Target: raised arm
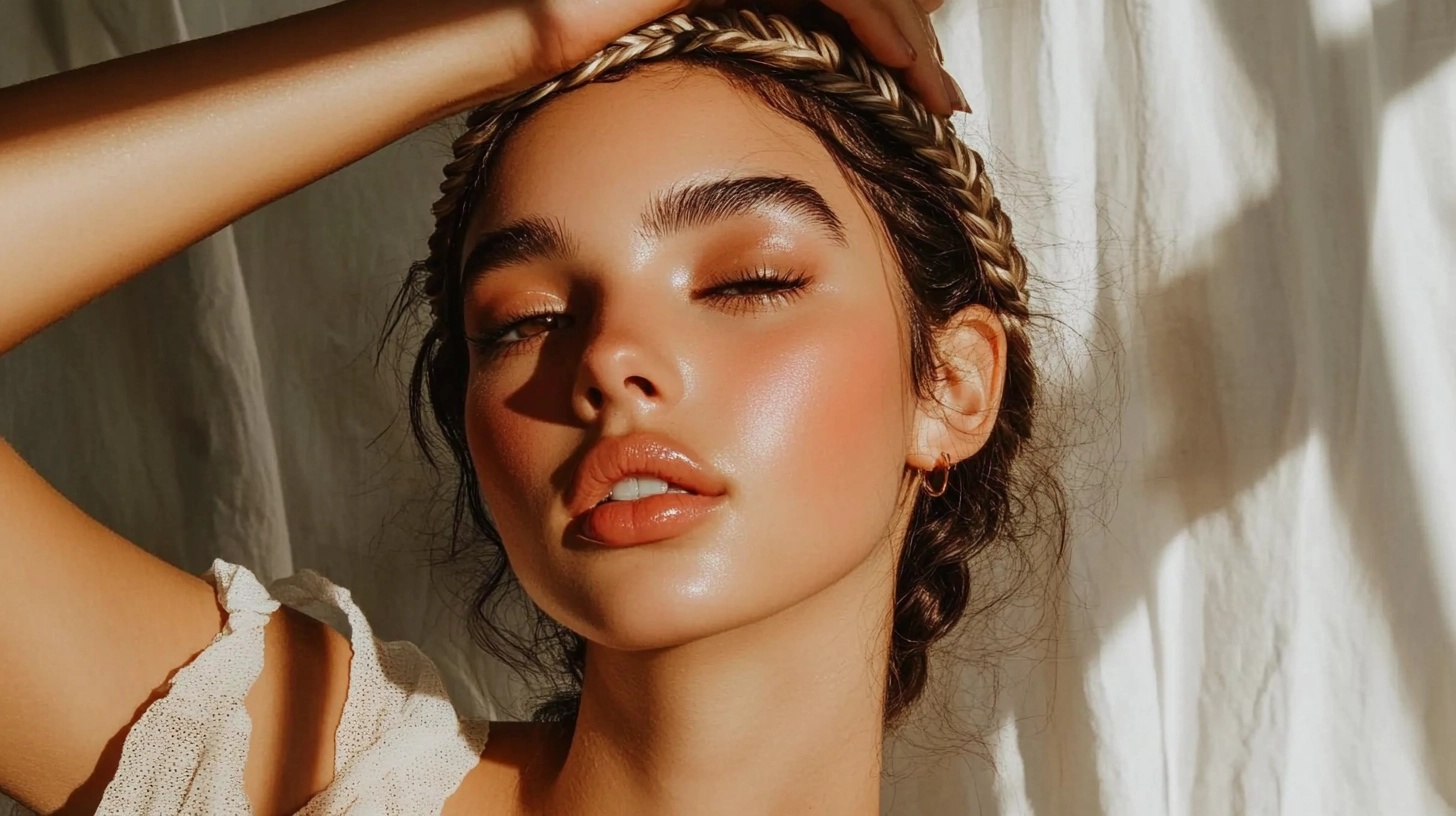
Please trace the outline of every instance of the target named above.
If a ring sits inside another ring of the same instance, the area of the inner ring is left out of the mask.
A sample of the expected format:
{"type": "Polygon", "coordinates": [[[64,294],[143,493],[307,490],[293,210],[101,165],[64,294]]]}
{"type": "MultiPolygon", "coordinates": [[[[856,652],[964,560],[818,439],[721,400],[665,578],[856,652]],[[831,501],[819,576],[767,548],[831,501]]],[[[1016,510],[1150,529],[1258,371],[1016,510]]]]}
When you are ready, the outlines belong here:
{"type": "Polygon", "coordinates": [[[352,0],[239,31],[159,49],[0,89],[0,353],[94,297],[272,200],[312,182],[443,116],[495,95],[529,72],[531,31],[524,13],[486,2],[389,2],[385,0],[352,0]]]}

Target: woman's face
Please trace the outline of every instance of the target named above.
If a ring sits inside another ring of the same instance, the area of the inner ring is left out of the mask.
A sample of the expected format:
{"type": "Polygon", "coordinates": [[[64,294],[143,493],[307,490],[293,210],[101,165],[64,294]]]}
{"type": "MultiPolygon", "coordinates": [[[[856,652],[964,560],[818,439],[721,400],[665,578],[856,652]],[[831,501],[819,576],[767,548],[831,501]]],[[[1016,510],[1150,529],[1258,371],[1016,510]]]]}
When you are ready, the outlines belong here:
{"type": "Polygon", "coordinates": [[[915,412],[892,253],[869,210],[813,135],[705,70],[658,64],[619,82],[591,84],[547,104],[508,138],[464,244],[466,258],[487,234],[529,219],[555,226],[567,245],[552,253],[498,252],[465,292],[465,332],[475,339],[530,311],[565,315],[517,324],[488,352],[472,344],[466,409],[467,437],[483,498],[502,535],[511,566],[531,598],[554,619],[595,643],[623,651],[677,645],[765,618],[825,591],[889,546],[904,516],[896,510],[915,412]],[[575,534],[566,503],[575,467],[593,442],[637,431],[662,432],[686,446],[723,479],[727,491],[705,521],[675,538],[629,547],[603,547],[575,534]],[[730,194],[679,224],[669,193],[702,183],[762,176],[778,180],[729,188],[750,191],[736,207],[730,194]],[[803,282],[776,295],[762,285],[722,286],[764,271],[803,282]],[[792,195],[820,196],[825,213],[792,195]]]}

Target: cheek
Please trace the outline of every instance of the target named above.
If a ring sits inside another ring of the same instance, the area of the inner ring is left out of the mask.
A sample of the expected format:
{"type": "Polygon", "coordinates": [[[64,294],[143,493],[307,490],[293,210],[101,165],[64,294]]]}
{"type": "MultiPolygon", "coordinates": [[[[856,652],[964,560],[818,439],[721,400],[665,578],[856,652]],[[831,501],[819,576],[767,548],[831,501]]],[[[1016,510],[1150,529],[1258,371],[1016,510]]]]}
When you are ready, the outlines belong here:
{"type": "Polygon", "coordinates": [[[502,395],[482,380],[474,379],[467,393],[465,417],[467,441],[479,484],[480,493],[506,542],[516,541],[540,525],[530,522],[547,514],[554,495],[551,488],[550,457],[554,443],[542,422],[508,407],[502,395]]]}
{"type": "Polygon", "coordinates": [[[737,421],[735,463],[745,469],[739,479],[756,492],[754,506],[771,510],[759,524],[800,526],[800,532],[817,538],[874,535],[869,526],[884,523],[893,508],[905,453],[906,431],[899,329],[892,313],[866,309],[860,314],[837,313],[801,323],[767,337],[736,359],[739,368],[725,382],[736,384],[723,402],[738,402],[731,414],[737,421]]]}

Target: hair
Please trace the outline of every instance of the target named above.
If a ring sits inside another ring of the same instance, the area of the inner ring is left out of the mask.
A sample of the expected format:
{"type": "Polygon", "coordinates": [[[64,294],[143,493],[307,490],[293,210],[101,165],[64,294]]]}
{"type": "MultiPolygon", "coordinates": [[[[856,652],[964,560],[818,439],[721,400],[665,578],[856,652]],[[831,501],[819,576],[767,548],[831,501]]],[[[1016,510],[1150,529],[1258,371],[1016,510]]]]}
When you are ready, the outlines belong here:
{"type": "Polygon", "coordinates": [[[936,497],[918,490],[897,568],[883,714],[883,727],[895,729],[927,688],[930,650],[969,615],[979,615],[1011,597],[1011,590],[987,592],[990,570],[975,570],[993,545],[1021,553],[1033,537],[1049,533],[1058,562],[1065,548],[1067,514],[1053,470],[1026,462],[1039,388],[1027,323],[1032,318],[1026,293],[1027,267],[979,155],[961,142],[947,118],[928,113],[893,72],[871,61],[827,14],[782,15],[729,8],[703,15],[673,14],[625,35],[574,69],[538,85],[471,111],[444,171],[427,258],[414,264],[391,308],[384,337],[388,338],[407,314],[429,311],[407,386],[412,434],[430,466],[453,490],[453,513],[442,565],[467,560],[475,565],[467,625],[473,640],[520,674],[533,674],[554,688],[539,697],[531,719],[575,726],[586,659],[586,641],[528,602],[525,633],[513,632],[496,613],[505,597],[524,595],[508,564],[500,536],[480,496],[466,441],[464,413],[468,360],[459,265],[465,230],[508,135],[543,104],[586,83],[622,80],[647,63],[671,61],[712,71],[815,134],[852,184],[870,203],[893,247],[908,324],[912,381],[918,398],[930,400],[940,367],[935,338],[963,309],[980,304],[1000,316],[1007,338],[1006,378],[995,426],[979,452],[948,469],[946,490],[936,497]]]}

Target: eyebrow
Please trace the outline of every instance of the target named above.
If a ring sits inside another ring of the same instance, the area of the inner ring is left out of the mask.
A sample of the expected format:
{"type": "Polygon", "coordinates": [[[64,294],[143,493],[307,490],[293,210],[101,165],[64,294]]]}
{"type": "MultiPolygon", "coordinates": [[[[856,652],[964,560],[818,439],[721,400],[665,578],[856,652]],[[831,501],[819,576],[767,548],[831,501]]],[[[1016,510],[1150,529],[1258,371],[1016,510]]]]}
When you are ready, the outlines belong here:
{"type": "MultiPolygon", "coordinates": [[[[790,176],[756,175],[697,181],[654,194],[641,216],[638,231],[650,239],[661,238],[684,230],[754,213],[768,207],[780,207],[805,219],[826,234],[837,246],[848,246],[845,225],[818,190],[805,181],[790,176]]],[[[566,260],[579,254],[579,244],[559,220],[538,216],[528,216],[482,235],[462,265],[462,290],[468,290],[477,280],[495,269],[536,260],[566,260]]]]}

